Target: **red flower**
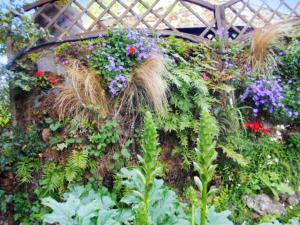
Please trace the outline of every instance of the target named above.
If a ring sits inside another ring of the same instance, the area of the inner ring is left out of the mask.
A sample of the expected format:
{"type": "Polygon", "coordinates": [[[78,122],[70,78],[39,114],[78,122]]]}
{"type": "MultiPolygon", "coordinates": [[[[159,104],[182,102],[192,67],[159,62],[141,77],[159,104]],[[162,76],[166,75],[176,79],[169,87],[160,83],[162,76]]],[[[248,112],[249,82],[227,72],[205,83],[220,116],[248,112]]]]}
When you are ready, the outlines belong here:
{"type": "Polygon", "coordinates": [[[134,47],[130,47],[128,50],[128,54],[131,55],[135,54],[136,50],[134,47]]]}
{"type": "Polygon", "coordinates": [[[266,128],[263,128],[262,131],[264,135],[269,135],[270,134],[270,130],[266,128]]]}
{"type": "Polygon", "coordinates": [[[263,127],[262,123],[258,121],[253,121],[255,122],[249,122],[245,123],[245,127],[249,129],[253,132],[257,132],[255,133],[261,132],[265,135],[269,135],[270,134],[270,130],[268,129],[263,127]]]}
{"type": "Polygon", "coordinates": [[[52,84],[57,84],[59,80],[55,77],[51,76],[50,76],[46,79],[52,84]]]}
{"type": "Polygon", "coordinates": [[[209,80],[210,79],[206,72],[202,72],[201,75],[204,80],[209,80]]]}
{"type": "Polygon", "coordinates": [[[35,74],[36,77],[40,77],[44,75],[44,72],[42,71],[37,71],[35,74]]]}
{"type": "Polygon", "coordinates": [[[259,132],[262,128],[262,124],[259,122],[256,121],[252,123],[252,129],[251,127],[252,131],[257,132],[259,132]]]}

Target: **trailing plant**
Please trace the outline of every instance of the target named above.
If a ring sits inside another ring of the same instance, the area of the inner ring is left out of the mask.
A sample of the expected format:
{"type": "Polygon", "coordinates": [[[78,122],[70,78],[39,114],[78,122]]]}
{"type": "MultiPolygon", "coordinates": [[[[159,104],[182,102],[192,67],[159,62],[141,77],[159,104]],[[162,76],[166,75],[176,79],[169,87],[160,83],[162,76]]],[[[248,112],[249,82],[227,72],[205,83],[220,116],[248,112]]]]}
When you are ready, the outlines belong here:
{"type": "Polygon", "coordinates": [[[94,54],[92,55],[91,64],[101,75],[108,86],[111,94],[114,97],[126,88],[129,80],[131,80],[130,75],[134,65],[135,64],[151,57],[151,55],[160,52],[158,44],[161,40],[157,37],[151,38],[150,35],[144,32],[134,31],[133,30],[120,28],[121,29],[114,29],[107,32],[105,38],[99,44],[95,46],[94,54]]]}

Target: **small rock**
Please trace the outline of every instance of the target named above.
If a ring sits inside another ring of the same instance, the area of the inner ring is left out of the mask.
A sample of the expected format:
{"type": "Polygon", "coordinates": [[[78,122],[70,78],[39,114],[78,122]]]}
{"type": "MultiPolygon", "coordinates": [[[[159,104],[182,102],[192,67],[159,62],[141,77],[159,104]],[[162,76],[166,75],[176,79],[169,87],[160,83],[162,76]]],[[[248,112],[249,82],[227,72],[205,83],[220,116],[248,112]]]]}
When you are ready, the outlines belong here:
{"type": "Polygon", "coordinates": [[[270,197],[265,194],[260,194],[262,195],[250,196],[245,196],[243,199],[246,204],[249,208],[253,210],[257,213],[262,216],[267,215],[278,214],[283,215],[287,212],[286,211],[284,207],[280,202],[272,200],[270,197]]]}
{"type": "Polygon", "coordinates": [[[44,142],[48,142],[49,141],[51,136],[51,132],[50,129],[46,128],[42,130],[42,138],[44,142]]]}

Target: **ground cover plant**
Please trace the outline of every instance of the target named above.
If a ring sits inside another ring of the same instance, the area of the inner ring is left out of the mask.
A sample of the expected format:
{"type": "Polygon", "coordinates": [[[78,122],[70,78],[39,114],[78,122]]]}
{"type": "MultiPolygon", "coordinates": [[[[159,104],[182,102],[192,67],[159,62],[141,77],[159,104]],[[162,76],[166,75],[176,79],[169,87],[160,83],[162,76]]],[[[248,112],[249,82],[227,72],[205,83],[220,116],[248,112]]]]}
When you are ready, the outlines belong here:
{"type": "Polygon", "coordinates": [[[290,33],[283,32],[280,25],[280,29],[273,27],[265,28],[274,35],[261,37],[260,31],[255,31],[244,43],[226,38],[227,34],[220,30],[217,37],[208,43],[194,43],[174,37],[160,37],[156,34],[119,27],[91,40],[66,43],[56,46],[54,51],[56,64],[65,68],[61,73],[40,70],[38,58],[50,49],[27,55],[21,59],[9,70],[1,68],[11,84],[1,88],[0,135],[0,222],[5,221],[9,224],[41,224],[82,225],[98,224],[177,225],[287,224],[299,225],[300,206],[300,137],[299,128],[300,92],[299,88],[300,54],[299,36],[290,29],[290,33]],[[8,89],[13,90],[18,113],[10,116],[8,89]]]}

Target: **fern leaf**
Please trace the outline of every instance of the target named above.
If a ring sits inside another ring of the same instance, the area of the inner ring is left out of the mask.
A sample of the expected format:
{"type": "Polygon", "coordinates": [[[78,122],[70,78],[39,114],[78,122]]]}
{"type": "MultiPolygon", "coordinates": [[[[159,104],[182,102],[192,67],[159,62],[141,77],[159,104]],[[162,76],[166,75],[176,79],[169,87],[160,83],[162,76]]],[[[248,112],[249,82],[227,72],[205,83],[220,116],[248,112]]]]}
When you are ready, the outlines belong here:
{"type": "Polygon", "coordinates": [[[236,152],[231,148],[227,146],[219,145],[219,147],[221,147],[223,152],[230,158],[242,166],[247,166],[248,162],[249,163],[247,159],[242,155],[236,152]]]}
{"type": "Polygon", "coordinates": [[[87,165],[88,157],[87,153],[83,152],[73,151],[73,152],[69,160],[70,165],[74,168],[79,167],[81,169],[86,169],[87,165]]]}

